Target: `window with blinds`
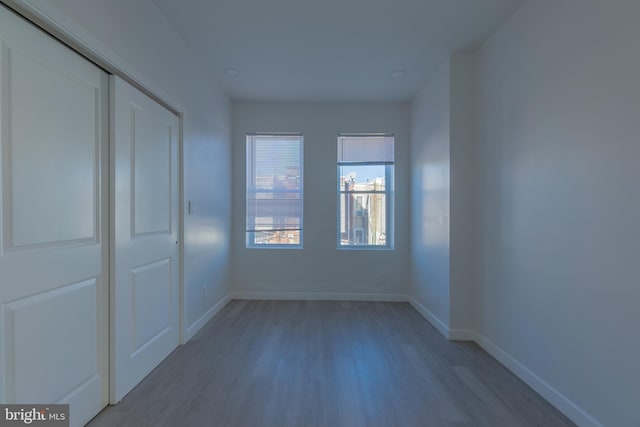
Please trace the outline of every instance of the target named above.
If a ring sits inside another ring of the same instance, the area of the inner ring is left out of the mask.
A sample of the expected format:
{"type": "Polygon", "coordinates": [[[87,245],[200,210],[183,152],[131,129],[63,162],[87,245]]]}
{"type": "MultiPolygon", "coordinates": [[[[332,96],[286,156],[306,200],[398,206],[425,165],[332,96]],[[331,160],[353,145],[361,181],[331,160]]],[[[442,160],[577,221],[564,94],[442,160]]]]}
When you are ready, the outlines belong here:
{"type": "Polygon", "coordinates": [[[393,237],[394,151],[395,137],[389,134],[340,134],[338,138],[338,232],[338,248],[351,249],[393,249],[393,237]]]}
{"type": "Polygon", "coordinates": [[[275,247],[302,248],[303,234],[303,134],[248,134],[246,138],[246,244],[248,248],[262,248],[275,247]]]}

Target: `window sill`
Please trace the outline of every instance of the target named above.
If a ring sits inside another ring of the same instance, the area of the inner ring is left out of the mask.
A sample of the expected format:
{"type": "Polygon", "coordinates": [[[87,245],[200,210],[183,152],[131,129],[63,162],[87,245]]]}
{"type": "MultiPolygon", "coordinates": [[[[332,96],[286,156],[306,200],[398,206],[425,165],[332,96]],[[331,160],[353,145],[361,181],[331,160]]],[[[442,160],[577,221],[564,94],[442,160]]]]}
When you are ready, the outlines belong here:
{"type": "Polygon", "coordinates": [[[394,251],[394,248],[389,246],[364,245],[346,245],[342,246],[338,246],[337,249],[343,251],[341,250],[348,251],[394,251]]]}
{"type": "Polygon", "coordinates": [[[275,249],[286,250],[302,250],[304,246],[300,245],[294,245],[272,244],[261,244],[259,245],[248,245],[244,248],[247,249],[251,250],[262,249],[267,249],[271,250],[275,249]]]}

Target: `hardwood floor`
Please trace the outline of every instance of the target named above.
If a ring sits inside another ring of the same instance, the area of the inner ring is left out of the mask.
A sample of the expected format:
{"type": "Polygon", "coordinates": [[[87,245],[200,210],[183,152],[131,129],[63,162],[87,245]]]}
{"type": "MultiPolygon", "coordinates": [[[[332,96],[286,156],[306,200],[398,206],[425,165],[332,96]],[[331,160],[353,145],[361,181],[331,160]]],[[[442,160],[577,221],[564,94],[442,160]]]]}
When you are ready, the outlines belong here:
{"type": "Polygon", "coordinates": [[[298,301],[232,301],[188,343],[174,352],[119,404],[105,409],[89,425],[93,427],[106,426],[331,426],[357,427],[362,426],[487,426],[496,427],[573,425],[569,420],[475,344],[448,342],[407,303],[298,301]]]}

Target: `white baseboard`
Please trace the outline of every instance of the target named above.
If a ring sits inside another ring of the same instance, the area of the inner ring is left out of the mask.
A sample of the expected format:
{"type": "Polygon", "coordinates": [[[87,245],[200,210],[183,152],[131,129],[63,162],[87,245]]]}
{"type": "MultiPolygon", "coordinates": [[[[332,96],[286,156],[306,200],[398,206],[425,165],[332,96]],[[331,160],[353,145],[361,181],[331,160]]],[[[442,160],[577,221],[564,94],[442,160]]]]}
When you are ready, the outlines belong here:
{"type": "Polygon", "coordinates": [[[475,341],[476,335],[475,331],[466,329],[449,329],[448,336],[447,335],[448,340],[453,341],[475,341]]]}
{"type": "Polygon", "coordinates": [[[228,294],[206,312],[197,320],[190,326],[186,329],[183,335],[183,340],[182,344],[186,343],[210,320],[226,305],[232,300],[231,294],[228,294]]]}
{"type": "Polygon", "coordinates": [[[298,300],[353,301],[372,301],[395,302],[408,302],[407,295],[389,294],[359,293],[303,292],[257,291],[237,291],[231,293],[231,298],[243,300],[245,299],[266,300],[298,300]]]}
{"type": "Polygon", "coordinates": [[[228,294],[185,330],[184,339],[185,343],[227,304],[233,299],[280,300],[380,301],[395,302],[408,302],[448,340],[474,341],[488,353],[533,389],[566,416],[581,427],[603,427],[603,425],[581,408],[535,374],[483,335],[471,330],[463,329],[451,329],[441,320],[417,300],[411,296],[392,294],[338,293],[279,292],[270,292],[239,291],[228,294]]]}
{"type": "Polygon", "coordinates": [[[457,329],[451,329],[440,319],[413,297],[408,297],[409,303],[448,340],[474,341],[488,353],[538,393],[552,405],[578,425],[582,427],[604,427],[596,420],[585,411],[508,354],[483,335],[471,330],[457,329]]]}
{"type": "Polygon", "coordinates": [[[523,381],[527,384],[561,412],[578,425],[582,427],[603,427],[603,424],[600,423],[585,411],[523,365],[496,345],[485,336],[480,334],[476,334],[475,339],[476,343],[523,381]]]}
{"type": "Polygon", "coordinates": [[[450,330],[448,326],[415,298],[410,296],[408,300],[411,305],[430,323],[446,338],[449,339],[450,330]]]}

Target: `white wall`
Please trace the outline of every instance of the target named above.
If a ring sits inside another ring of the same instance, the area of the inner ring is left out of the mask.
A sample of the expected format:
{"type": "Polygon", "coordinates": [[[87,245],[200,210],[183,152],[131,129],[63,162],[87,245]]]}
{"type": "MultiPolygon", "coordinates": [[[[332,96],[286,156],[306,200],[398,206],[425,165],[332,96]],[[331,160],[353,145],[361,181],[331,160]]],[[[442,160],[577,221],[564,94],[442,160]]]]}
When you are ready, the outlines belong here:
{"type": "Polygon", "coordinates": [[[475,69],[475,57],[473,53],[457,52],[450,55],[450,184],[451,188],[450,201],[450,305],[451,309],[450,318],[451,338],[470,339],[470,330],[474,329],[475,322],[474,291],[475,278],[473,245],[476,232],[474,226],[475,214],[475,178],[474,113],[475,89],[474,85],[475,69]]]}
{"type": "Polygon", "coordinates": [[[450,156],[450,63],[447,58],[413,101],[411,112],[411,248],[410,254],[411,280],[410,296],[428,311],[427,316],[447,336],[450,324],[450,156]]]}
{"type": "Polygon", "coordinates": [[[409,104],[332,104],[258,103],[238,102],[233,104],[233,289],[245,296],[267,297],[272,296],[343,298],[351,297],[392,299],[406,295],[408,279],[409,129],[409,104]],[[336,241],[337,213],[337,135],[341,132],[384,132],[395,133],[396,148],[395,251],[364,250],[338,250],[336,241]],[[304,250],[271,249],[245,249],[245,136],[247,132],[304,132],[304,250]]]}
{"type": "Polygon", "coordinates": [[[512,367],[538,385],[545,395],[582,425],[640,426],[639,402],[640,366],[640,285],[638,265],[640,258],[640,166],[640,42],[640,2],[633,0],[539,0],[527,2],[478,52],[479,174],[479,215],[477,249],[481,275],[477,302],[480,309],[478,328],[489,348],[503,350],[503,360],[511,360],[512,367]]]}
{"type": "Polygon", "coordinates": [[[184,114],[184,198],[193,202],[193,215],[185,217],[185,328],[189,337],[203,324],[205,314],[229,293],[230,185],[230,104],[227,98],[219,89],[213,78],[195,58],[165,18],[150,0],[55,0],[25,0],[14,3],[32,8],[44,14],[65,30],[73,34],[85,44],[125,71],[143,85],[170,103],[184,114]]]}
{"type": "Polygon", "coordinates": [[[450,55],[415,98],[412,107],[411,162],[412,166],[411,217],[412,228],[411,243],[411,283],[410,294],[413,304],[434,323],[444,335],[451,339],[471,339],[474,326],[473,287],[473,217],[473,178],[473,101],[474,59],[473,54],[460,52],[450,55]]]}

